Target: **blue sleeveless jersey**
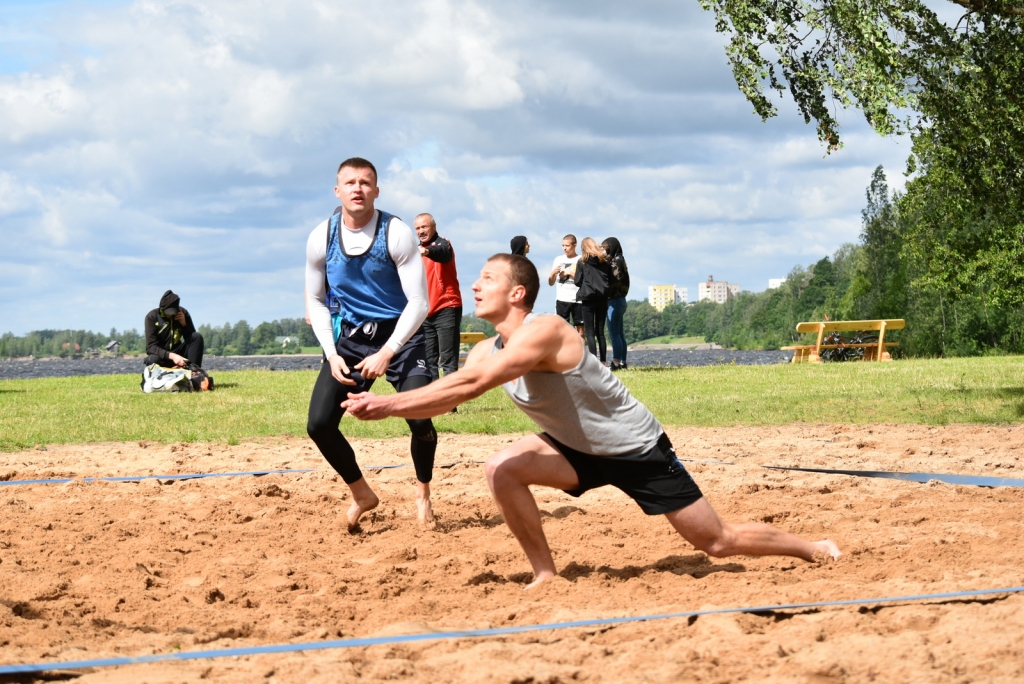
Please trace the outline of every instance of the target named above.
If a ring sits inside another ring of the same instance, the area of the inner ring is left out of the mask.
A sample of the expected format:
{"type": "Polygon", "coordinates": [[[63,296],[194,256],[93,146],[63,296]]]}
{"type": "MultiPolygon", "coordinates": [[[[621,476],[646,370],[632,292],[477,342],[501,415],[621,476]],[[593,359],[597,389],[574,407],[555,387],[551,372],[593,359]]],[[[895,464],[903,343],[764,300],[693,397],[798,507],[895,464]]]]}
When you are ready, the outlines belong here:
{"type": "Polygon", "coordinates": [[[335,339],[339,339],[342,322],[358,328],[366,323],[397,319],[407,305],[407,298],[402,288],[397,268],[388,251],[388,231],[392,215],[380,210],[371,247],[362,255],[346,255],[339,233],[341,227],[341,213],[335,214],[329,220],[326,257],[327,305],[331,312],[335,335],[335,339]]]}

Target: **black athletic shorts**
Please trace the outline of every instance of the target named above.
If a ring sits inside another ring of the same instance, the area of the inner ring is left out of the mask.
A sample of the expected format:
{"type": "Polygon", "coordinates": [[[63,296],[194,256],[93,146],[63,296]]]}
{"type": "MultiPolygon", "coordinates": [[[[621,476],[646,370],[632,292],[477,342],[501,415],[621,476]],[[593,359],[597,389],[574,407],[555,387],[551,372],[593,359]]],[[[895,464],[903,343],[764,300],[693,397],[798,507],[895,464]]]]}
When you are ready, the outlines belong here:
{"type": "Polygon", "coordinates": [[[583,326],[582,309],[582,304],[579,302],[572,302],[556,301],[556,313],[570,324],[576,326],[583,326]]]}
{"type": "Polygon", "coordinates": [[[547,433],[542,433],[569,462],[576,472],[579,480],[579,487],[565,492],[577,498],[586,491],[607,485],[615,486],[632,498],[647,515],[660,515],[684,508],[701,498],[702,494],[697,485],[676,456],[669,438],[663,433],[654,448],[644,453],[619,456],[598,456],[580,452],[557,441],[547,433]]]}
{"type": "MultiPolygon", "coordinates": [[[[336,343],[336,350],[350,370],[365,358],[379,351],[391,336],[397,323],[397,319],[387,321],[368,323],[357,329],[346,324],[342,324],[342,334],[336,343]]],[[[392,358],[386,373],[386,380],[395,387],[400,386],[409,377],[420,375],[430,378],[431,376],[426,364],[425,339],[421,328],[398,350],[392,358]]],[[[353,388],[353,391],[364,391],[374,383],[367,381],[359,388],[353,388]]]]}

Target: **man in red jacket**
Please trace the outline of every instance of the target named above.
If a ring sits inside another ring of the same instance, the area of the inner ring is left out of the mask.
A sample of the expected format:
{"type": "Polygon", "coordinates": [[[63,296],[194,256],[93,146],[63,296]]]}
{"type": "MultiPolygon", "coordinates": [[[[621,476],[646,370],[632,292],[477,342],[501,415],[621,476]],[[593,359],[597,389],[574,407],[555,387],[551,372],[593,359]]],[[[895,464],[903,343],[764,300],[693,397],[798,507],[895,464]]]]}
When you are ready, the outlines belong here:
{"type": "Polygon", "coordinates": [[[422,327],[426,340],[427,366],[434,380],[439,379],[439,362],[446,376],[458,370],[460,329],[462,314],[462,299],[457,275],[454,251],[449,241],[437,234],[435,218],[428,213],[422,213],[415,217],[414,228],[420,242],[420,248],[426,275],[429,303],[428,315],[422,327]]]}

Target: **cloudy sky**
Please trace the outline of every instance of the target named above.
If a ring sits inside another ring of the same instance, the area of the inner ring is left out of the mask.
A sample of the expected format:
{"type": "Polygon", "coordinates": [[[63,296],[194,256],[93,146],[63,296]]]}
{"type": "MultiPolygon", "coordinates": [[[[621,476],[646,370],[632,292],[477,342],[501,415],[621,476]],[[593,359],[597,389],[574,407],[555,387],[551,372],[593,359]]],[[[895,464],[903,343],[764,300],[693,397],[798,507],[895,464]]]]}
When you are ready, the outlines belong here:
{"type": "MultiPolygon", "coordinates": [[[[855,112],[844,116],[846,149],[826,157],[813,132],[785,103],[780,117],[763,124],[737,91],[711,18],[692,0],[655,0],[574,2],[421,0],[413,2],[166,0],[48,2],[4,0],[0,31],[0,332],[53,328],[136,328],[167,287],[176,290],[199,324],[300,317],[305,238],[332,210],[335,167],[356,154],[373,160],[381,173],[379,206],[407,219],[429,210],[455,246],[465,295],[486,256],[507,249],[510,236],[527,234],[534,261],[545,273],[565,233],[621,239],[633,279],[631,298],[645,298],[648,284],[669,283],[695,288],[709,274],[756,292],[797,265],[815,261],[858,236],[865,189],[874,166],[885,164],[893,186],[900,186],[908,141],[878,138],[855,112]]],[[[553,310],[553,290],[542,293],[540,310],[553,310]]]]}

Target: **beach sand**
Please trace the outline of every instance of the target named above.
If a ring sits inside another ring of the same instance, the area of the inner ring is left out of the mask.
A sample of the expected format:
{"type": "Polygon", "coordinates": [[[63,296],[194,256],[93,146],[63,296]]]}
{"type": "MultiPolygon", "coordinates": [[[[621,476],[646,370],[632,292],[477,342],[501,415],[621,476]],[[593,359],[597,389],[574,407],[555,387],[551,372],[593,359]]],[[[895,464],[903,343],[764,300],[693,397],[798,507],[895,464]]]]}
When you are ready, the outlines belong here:
{"type": "MultiPolygon", "coordinates": [[[[440,436],[438,464],[433,485],[438,530],[422,532],[416,524],[412,467],[366,472],[383,505],[366,516],[362,532],[350,535],[344,524],[348,490],[306,439],[282,439],[228,446],[147,443],[72,445],[0,455],[0,479],[73,478],[68,484],[0,487],[0,664],[47,662],[473,628],[484,628],[705,609],[892,596],[1024,585],[1024,489],[968,487],[765,470],[762,465],[938,472],[1024,478],[1024,430],[1018,427],[793,425],[781,427],[668,430],[681,458],[736,464],[686,463],[709,500],[728,521],[766,521],[810,538],[833,538],[845,553],[838,561],[819,565],[786,558],[708,558],[685,543],[661,517],[648,518],[619,491],[607,487],[577,499],[553,490],[535,490],[562,577],[526,592],[530,566],[490,500],[481,462],[517,436],[440,436]],[[314,473],[131,483],[83,482],[84,477],[314,468],[314,473]]],[[[1024,595],[880,607],[834,607],[760,614],[738,614],[526,633],[521,635],[81,670],[78,682],[342,682],[391,679],[421,682],[561,683],[642,681],[929,682],[1020,681],[1024,674],[1024,595]]],[[[362,465],[408,464],[408,439],[354,442],[362,465]]]]}

